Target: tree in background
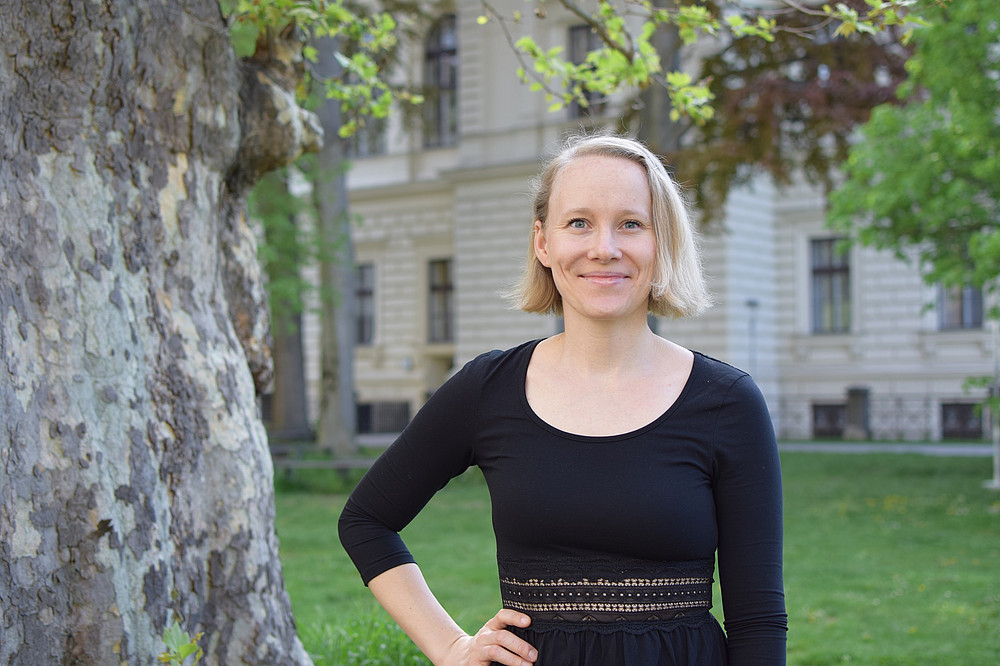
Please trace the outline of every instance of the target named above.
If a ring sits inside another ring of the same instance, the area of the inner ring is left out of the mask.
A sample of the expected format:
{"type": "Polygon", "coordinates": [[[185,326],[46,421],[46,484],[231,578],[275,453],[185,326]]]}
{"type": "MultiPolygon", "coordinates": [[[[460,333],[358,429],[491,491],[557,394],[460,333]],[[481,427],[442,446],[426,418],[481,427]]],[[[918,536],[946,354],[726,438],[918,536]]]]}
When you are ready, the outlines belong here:
{"type": "MultiPolygon", "coordinates": [[[[764,172],[781,187],[796,173],[830,188],[838,165],[846,158],[851,134],[875,106],[892,99],[909,52],[905,44],[923,21],[921,12],[948,0],[852,0],[816,7],[787,0],[772,3],[702,0],[649,0],[620,4],[604,0],[590,13],[571,0],[558,0],[561,6],[591,27],[601,44],[578,63],[566,61],[561,47],[540,45],[530,35],[514,39],[512,27],[522,20],[520,12],[502,17],[487,0],[482,0],[484,11],[480,23],[499,22],[522,61],[519,77],[549,98],[554,111],[571,102],[586,107],[592,99],[625,90],[634,94],[623,118],[657,153],[667,155],[680,180],[694,191],[705,221],[717,217],[731,189],[764,172]],[[689,55],[696,45],[700,56],[689,55]]],[[[534,13],[544,19],[547,13],[540,8],[534,13]]]]}
{"type": "MultiPolygon", "coordinates": [[[[900,105],[884,105],[876,108],[851,149],[846,165],[846,180],[830,197],[829,222],[858,243],[892,251],[899,258],[917,265],[927,283],[962,290],[969,287],[1000,295],[1000,53],[1000,6],[992,0],[963,0],[929,14],[933,24],[916,36],[914,56],[906,63],[910,78],[899,88],[900,105]]],[[[993,478],[985,485],[1000,490],[1000,360],[995,357],[993,375],[969,378],[967,385],[991,388],[985,403],[990,405],[994,447],[993,478]]],[[[987,315],[995,320],[1000,316],[995,300],[987,315]]]]}
{"type": "Polygon", "coordinates": [[[315,259],[316,250],[322,246],[314,232],[303,224],[301,216],[305,204],[302,196],[294,192],[290,182],[297,172],[286,167],[265,175],[251,192],[249,210],[253,219],[260,221],[263,228],[263,241],[259,248],[259,255],[266,277],[269,310],[272,327],[274,374],[271,391],[264,394],[268,398],[269,412],[266,416],[270,439],[304,439],[312,436],[307,411],[302,315],[309,290],[301,275],[302,265],[315,259]]]}
{"type": "MultiPolygon", "coordinates": [[[[895,89],[905,76],[904,66],[910,50],[901,44],[903,32],[897,24],[875,33],[864,31],[838,35],[839,24],[799,12],[786,16],[770,42],[753,36],[737,37],[706,59],[701,68],[701,78],[707,81],[714,111],[670,157],[680,179],[693,190],[704,220],[717,218],[733,187],[749,182],[757,174],[767,174],[779,186],[789,185],[793,177],[803,177],[829,191],[852,143],[853,135],[876,106],[894,101],[895,89]]],[[[867,6],[865,0],[848,0],[843,5],[859,13],[867,6]]]]}
{"type": "Polygon", "coordinates": [[[969,285],[995,290],[1000,270],[1000,124],[997,113],[1000,108],[1000,6],[992,0],[963,0],[929,14],[933,25],[915,35],[915,53],[907,64],[909,79],[899,89],[900,104],[887,104],[876,108],[851,149],[846,165],[846,181],[830,196],[830,223],[862,244],[890,250],[903,260],[911,260],[921,269],[927,282],[959,287],[969,285]]]}

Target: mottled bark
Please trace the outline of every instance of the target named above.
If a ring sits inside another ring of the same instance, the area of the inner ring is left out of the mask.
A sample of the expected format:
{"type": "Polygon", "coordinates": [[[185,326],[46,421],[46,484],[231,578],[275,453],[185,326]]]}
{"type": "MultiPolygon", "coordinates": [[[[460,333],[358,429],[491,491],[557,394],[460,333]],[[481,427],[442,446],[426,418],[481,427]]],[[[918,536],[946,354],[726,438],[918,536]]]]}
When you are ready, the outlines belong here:
{"type": "Polygon", "coordinates": [[[278,558],[270,457],[256,404],[254,380],[266,382],[270,374],[267,323],[253,236],[245,220],[244,191],[270,162],[288,159],[316,140],[286,93],[264,84],[265,68],[243,68],[234,56],[216,0],[0,2],[4,46],[0,54],[0,540],[0,664],[152,664],[163,646],[160,636],[175,616],[190,633],[202,631],[208,663],[293,664],[309,662],[296,635],[278,558]],[[284,118],[269,115],[259,98],[287,106],[284,118]],[[260,139],[271,125],[279,127],[272,145],[260,139]]]}

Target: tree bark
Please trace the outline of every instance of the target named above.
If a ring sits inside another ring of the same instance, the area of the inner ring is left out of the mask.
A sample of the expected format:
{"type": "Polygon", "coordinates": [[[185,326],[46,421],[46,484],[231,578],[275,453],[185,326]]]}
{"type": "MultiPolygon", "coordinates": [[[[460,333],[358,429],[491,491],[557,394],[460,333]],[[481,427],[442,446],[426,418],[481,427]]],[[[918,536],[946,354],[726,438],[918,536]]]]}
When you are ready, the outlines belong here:
{"type": "Polygon", "coordinates": [[[10,0],[0,3],[4,47],[0,54],[0,496],[0,664],[152,664],[163,649],[162,634],[175,617],[190,633],[200,632],[208,663],[297,664],[310,662],[297,638],[278,558],[270,458],[254,390],[271,375],[267,321],[253,235],[245,220],[245,192],[261,173],[316,145],[317,137],[293,103],[284,69],[262,61],[243,67],[234,55],[216,0],[51,0],[10,0]]]}

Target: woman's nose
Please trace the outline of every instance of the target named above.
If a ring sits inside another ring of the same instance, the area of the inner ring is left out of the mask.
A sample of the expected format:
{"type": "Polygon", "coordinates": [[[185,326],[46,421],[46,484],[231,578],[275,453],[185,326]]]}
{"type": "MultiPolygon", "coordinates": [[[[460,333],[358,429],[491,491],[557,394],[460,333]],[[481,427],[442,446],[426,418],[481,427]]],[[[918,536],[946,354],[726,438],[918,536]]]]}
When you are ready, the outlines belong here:
{"type": "Polygon", "coordinates": [[[615,233],[613,229],[606,227],[598,227],[594,236],[591,248],[591,258],[598,261],[605,262],[620,258],[621,253],[615,233]]]}

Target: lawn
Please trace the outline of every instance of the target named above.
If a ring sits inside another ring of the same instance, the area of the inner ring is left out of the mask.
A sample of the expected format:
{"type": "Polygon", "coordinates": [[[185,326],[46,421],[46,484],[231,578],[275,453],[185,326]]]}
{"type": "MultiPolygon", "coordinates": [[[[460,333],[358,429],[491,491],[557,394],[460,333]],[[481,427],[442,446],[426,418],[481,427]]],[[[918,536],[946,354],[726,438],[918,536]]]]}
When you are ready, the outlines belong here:
{"type": "MultiPolygon", "coordinates": [[[[989,461],[979,458],[937,458],[909,455],[848,455],[788,453],[782,455],[785,493],[785,578],[789,623],[788,664],[805,666],[850,663],[863,664],[978,666],[1000,664],[1000,494],[980,488],[990,471],[989,461]]],[[[321,471],[297,471],[291,479],[278,476],[277,522],[286,581],[303,641],[320,664],[385,664],[424,663],[378,610],[337,540],[336,521],[352,481],[321,471]]],[[[434,591],[467,630],[475,631],[499,606],[488,494],[475,469],[441,491],[403,534],[434,591]]]]}

